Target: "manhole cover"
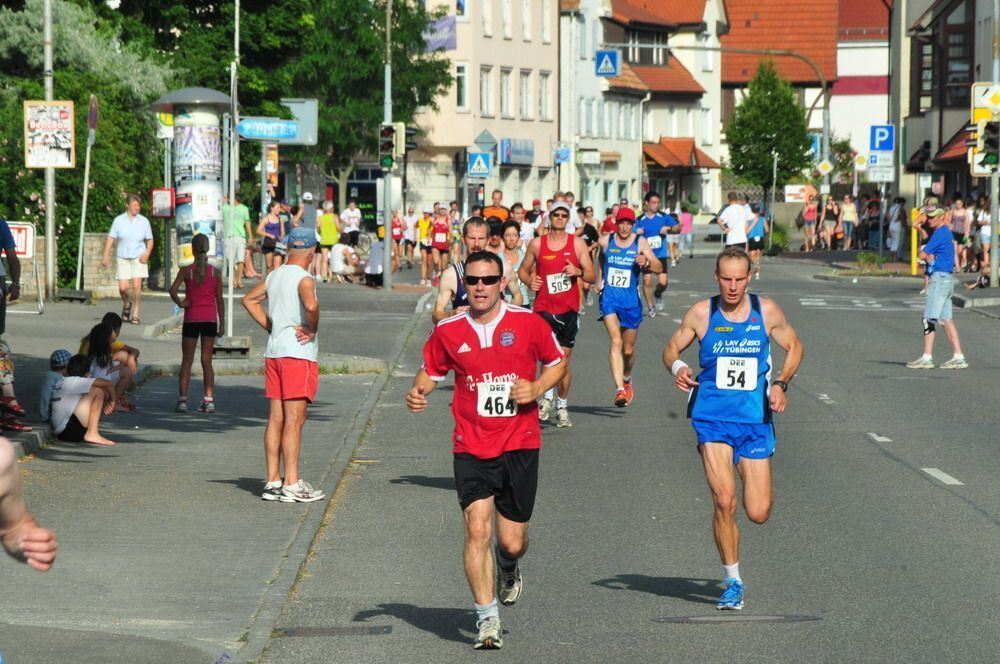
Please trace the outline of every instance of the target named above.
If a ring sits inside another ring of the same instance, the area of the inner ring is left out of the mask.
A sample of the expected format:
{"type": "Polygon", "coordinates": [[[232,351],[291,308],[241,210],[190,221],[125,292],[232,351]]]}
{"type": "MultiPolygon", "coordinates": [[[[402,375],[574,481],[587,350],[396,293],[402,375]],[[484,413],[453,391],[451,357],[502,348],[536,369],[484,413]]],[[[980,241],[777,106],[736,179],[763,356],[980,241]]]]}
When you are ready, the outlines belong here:
{"type": "Polygon", "coordinates": [[[753,622],[775,623],[818,621],[822,619],[816,616],[796,615],[757,615],[727,612],[718,615],[698,616],[665,617],[655,618],[652,622],[676,624],[699,624],[753,622]]]}

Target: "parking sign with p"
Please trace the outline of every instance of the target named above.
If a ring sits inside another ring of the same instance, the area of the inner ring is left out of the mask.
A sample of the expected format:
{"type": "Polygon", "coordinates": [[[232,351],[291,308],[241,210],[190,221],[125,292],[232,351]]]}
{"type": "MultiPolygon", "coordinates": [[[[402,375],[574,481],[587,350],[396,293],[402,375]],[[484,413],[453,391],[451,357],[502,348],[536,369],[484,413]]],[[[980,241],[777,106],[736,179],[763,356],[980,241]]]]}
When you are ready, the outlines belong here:
{"type": "Polygon", "coordinates": [[[879,152],[883,151],[890,152],[894,151],[895,147],[895,129],[894,125],[872,125],[870,128],[870,152],[879,152]]]}

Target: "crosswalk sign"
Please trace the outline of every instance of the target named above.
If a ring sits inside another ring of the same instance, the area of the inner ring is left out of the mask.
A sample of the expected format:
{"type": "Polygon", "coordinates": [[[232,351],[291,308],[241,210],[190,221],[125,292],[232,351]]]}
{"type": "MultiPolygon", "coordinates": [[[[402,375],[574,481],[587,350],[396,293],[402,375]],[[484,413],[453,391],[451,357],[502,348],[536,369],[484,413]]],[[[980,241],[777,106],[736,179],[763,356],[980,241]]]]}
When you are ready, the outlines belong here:
{"type": "Polygon", "coordinates": [[[491,172],[492,156],[490,152],[477,152],[475,153],[469,153],[468,160],[468,168],[467,173],[469,178],[488,178],[491,172]]]}
{"type": "Polygon", "coordinates": [[[621,75],[621,53],[617,50],[597,50],[595,54],[595,75],[599,77],[614,77],[621,75]]]}

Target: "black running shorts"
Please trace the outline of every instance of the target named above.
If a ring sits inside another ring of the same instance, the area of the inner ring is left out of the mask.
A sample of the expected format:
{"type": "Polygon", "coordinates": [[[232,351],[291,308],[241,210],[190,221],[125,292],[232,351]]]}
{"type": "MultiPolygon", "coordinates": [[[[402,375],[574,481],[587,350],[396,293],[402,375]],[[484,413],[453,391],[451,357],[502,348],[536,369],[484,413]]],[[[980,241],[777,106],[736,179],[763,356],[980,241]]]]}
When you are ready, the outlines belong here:
{"type": "Polygon", "coordinates": [[[215,322],[191,322],[182,324],[182,337],[187,338],[218,337],[218,324],[215,322]]]}
{"type": "Polygon", "coordinates": [[[525,523],[530,520],[533,510],[537,486],[539,449],[509,451],[494,459],[480,459],[468,453],[454,453],[454,477],[460,505],[463,510],[478,500],[494,497],[497,511],[508,520],[525,523]]]}
{"type": "Polygon", "coordinates": [[[559,314],[552,314],[548,312],[538,312],[546,321],[552,329],[560,346],[564,348],[573,348],[575,344],[575,340],[579,329],[579,313],[575,311],[571,311],[559,314]]]}

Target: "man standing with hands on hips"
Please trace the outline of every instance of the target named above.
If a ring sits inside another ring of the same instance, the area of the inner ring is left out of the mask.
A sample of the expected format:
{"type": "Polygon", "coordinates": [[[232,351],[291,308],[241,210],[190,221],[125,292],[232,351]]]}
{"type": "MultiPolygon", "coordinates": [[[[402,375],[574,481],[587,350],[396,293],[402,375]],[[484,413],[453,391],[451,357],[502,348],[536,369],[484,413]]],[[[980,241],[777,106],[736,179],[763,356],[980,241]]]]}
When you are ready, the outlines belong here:
{"type": "Polygon", "coordinates": [[[498,604],[513,605],[522,593],[524,583],[517,563],[528,548],[527,532],[535,501],[541,440],[536,399],[560,380],[567,366],[562,352],[545,320],[526,309],[504,303],[500,296],[506,284],[502,259],[488,250],[473,251],[465,262],[463,281],[468,291],[468,310],[438,322],[423,349],[424,363],[406,397],[406,404],[414,414],[426,410],[429,395],[450,370],[456,372],[452,411],[455,421],[453,444],[455,485],[465,521],[464,566],[475,604],[478,631],[474,649],[500,649],[503,643],[498,604]],[[493,549],[494,531],[497,539],[495,559],[493,549]],[[544,367],[538,376],[539,362],[544,367]]]}
{"type": "Polygon", "coordinates": [[[717,256],[715,276],[720,294],[692,305],[664,349],[663,360],[675,378],[675,385],[688,395],[688,408],[708,484],[714,499],[713,532],[724,569],[725,590],[716,605],[719,610],[740,610],[744,604],[744,586],[739,569],[739,533],[736,522],[737,500],[734,466],[742,479],[744,509],[750,520],[761,525],[768,520],[773,502],[770,457],[774,454],[775,440],[772,413],[782,413],[786,409],[788,384],[797,372],[804,351],[796,333],[775,301],[747,293],[751,272],[751,259],[741,247],[728,247],[717,256]],[[697,339],[699,343],[700,372],[695,380],[691,369],[679,356],[697,339]],[[786,351],[786,359],[777,379],[772,380],[771,339],[786,351]]]}
{"type": "Polygon", "coordinates": [[[149,277],[148,260],[153,250],[154,242],[149,220],[140,213],[141,203],[139,197],[130,193],[127,197],[127,211],[114,219],[106,241],[103,254],[102,265],[107,268],[110,264],[110,248],[116,243],[117,276],[120,294],[123,301],[122,320],[135,325],[140,325],[140,311],[142,280],[149,277]]]}

